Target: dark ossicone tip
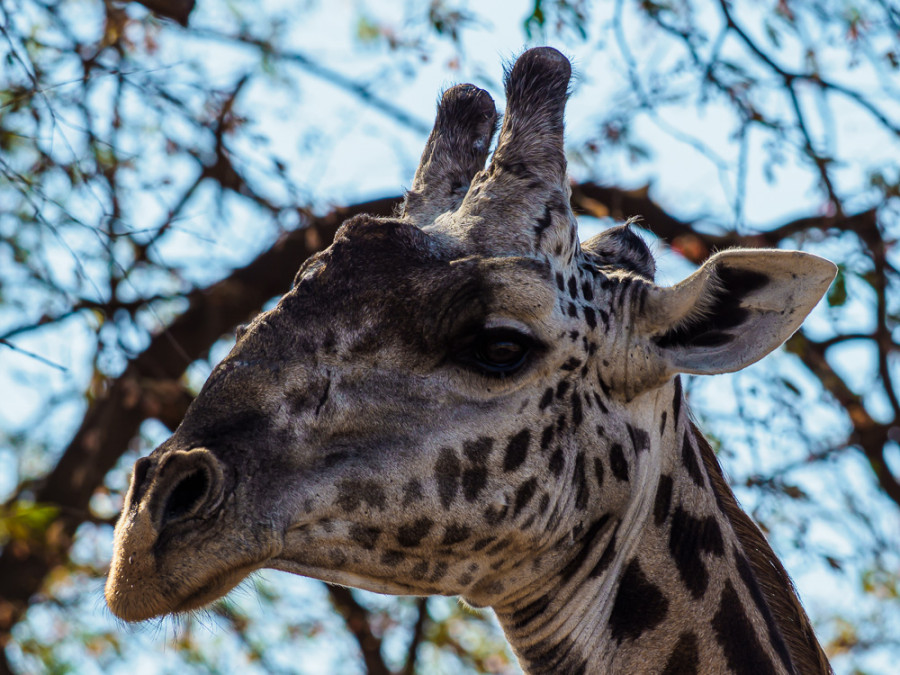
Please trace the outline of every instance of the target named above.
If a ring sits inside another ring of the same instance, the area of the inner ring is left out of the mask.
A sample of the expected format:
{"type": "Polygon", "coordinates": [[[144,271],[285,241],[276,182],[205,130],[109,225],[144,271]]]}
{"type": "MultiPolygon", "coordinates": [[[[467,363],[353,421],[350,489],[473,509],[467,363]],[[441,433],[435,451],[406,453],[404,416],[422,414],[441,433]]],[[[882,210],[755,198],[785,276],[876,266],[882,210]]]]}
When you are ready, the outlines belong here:
{"type": "Polygon", "coordinates": [[[506,75],[505,84],[509,112],[520,114],[538,113],[549,106],[557,107],[562,112],[568,93],[568,87],[571,76],[571,65],[567,57],[552,47],[539,47],[527,50],[516,60],[512,68],[506,75]]]}
{"type": "Polygon", "coordinates": [[[487,92],[471,84],[461,84],[452,87],[444,92],[438,108],[435,130],[438,134],[447,134],[456,139],[461,146],[474,148],[478,154],[485,154],[497,125],[497,111],[493,100],[487,92]]]}
{"type": "Polygon", "coordinates": [[[461,202],[473,176],[484,166],[497,124],[497,114],[494,102],[488,93],[470,84],[460,84],[445,91],[439,104],[434,127],[427,142],[411,188],[407,195],[402,211],[404,217],[410,218],[422,225],[427,225],[442,213],[456,209],[461,202]]]}

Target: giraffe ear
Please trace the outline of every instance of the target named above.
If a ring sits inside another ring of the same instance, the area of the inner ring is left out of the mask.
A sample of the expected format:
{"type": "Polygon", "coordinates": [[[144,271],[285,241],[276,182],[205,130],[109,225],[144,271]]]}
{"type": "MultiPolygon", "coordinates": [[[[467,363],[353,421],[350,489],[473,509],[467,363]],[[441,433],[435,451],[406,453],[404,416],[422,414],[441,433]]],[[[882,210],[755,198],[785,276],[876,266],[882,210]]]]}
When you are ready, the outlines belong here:
{"type": "Polygon", "coordinates": [[[641,331],[648,336],[663,358],[663,367],[669,376],[676,373],[714,374],[739,370],[759,360],[779,346],[794,333],[828,288],[838,269],[833,263],[817,256],[796,251],[735,249],[716,254],[688,279],[670,288],[653,287],[648,290],[638,322],[641,331]]]}

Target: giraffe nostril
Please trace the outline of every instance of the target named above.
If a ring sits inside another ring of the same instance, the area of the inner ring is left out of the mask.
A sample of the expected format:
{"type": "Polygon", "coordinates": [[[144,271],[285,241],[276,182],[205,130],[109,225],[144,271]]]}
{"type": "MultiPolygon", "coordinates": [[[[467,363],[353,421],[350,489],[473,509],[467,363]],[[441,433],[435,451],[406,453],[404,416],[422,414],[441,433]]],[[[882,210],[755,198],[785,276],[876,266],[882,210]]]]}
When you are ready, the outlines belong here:
{"type": "Polygon", "coordinates": [[[207,471],[202,468],[198,468],[181,479],[169,495],[167,499],[163,510],[161,524],[163,526],[192,514],[204,502],[210,487],[210,480],[207,471]]]}

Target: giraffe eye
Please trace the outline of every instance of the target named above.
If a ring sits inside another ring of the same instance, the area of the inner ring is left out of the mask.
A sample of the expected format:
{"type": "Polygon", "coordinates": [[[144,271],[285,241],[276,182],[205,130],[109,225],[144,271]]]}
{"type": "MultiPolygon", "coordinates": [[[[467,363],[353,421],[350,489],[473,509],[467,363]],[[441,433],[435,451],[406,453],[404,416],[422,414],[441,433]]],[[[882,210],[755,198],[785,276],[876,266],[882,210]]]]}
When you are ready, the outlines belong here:
{"type": "Polygon", "coordinates": [[[476,339],[466,360],[486,374],[497,376],[511,375],[524,366],[532,349],[533,343],[532,338],[508,329],[483,331],[476,339]]]}

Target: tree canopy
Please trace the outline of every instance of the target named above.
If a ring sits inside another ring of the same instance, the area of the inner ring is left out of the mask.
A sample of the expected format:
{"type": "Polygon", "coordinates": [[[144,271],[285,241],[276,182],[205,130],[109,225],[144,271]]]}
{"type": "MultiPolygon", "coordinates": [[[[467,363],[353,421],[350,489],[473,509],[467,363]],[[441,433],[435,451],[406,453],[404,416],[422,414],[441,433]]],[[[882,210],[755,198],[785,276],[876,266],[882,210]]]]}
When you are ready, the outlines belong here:
{"type": "Polygon", "coordinates": [[[458,0],[335,3],[165,0],[2,0],[0,12],[0,548],[0,672],[124,672],[148,657],[158,670],[311,673],[516,672],[491,616],[468,611],[450,599],[388,598],[271,573],[255,577],[252,592],[233,594],[204,613],[146,631],[116,624],[100,599],[112,531],[134,461],[167,437],[241,325],[286,290],[303,259],[328,245],[341,221],[357,213],[391,214],[410,181],[442,87],[470,80],[503,101],[499,65],[529,44],[552,44],[573,57],[577,74],[567,114],[572,200],[585,234],[634,215],[660,258],[665,283],[675,283],[716,250],[733,246],[799,248],[833,259],[841,270],[825,300],[782,351],[738,375],[689,381],[691,404],[718,451],[738,495],[787,563],[838,673],[891,671],[900,652],[900,396],[898,389],[900,182],[900,10],[890,0],[638,1],[527,0],[482,4],[458,0]]]}

